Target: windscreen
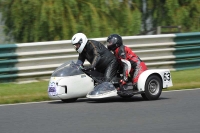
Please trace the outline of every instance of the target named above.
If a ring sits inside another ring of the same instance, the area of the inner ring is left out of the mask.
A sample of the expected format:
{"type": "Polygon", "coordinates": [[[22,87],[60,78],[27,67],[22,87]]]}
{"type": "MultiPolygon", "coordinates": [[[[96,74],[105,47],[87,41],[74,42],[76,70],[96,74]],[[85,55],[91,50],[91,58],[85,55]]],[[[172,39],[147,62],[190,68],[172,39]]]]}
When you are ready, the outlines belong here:
{"type": "Polygon", "coordinates": [[[80,70],[79,71],[79,67],[75,62],[77,61],[70,61],[66,62],[60,66],[53,72],[52,77],[59,77],[72,76],[81,74],[85,74],[80,70]]]}

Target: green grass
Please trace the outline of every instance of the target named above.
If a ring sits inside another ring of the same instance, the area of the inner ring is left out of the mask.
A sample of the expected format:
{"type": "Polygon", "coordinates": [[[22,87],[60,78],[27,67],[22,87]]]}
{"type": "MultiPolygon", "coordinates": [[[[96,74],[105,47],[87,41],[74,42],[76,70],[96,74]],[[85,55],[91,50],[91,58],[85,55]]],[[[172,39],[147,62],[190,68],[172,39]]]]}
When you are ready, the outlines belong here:
{"type": "MultiPolygon", "coordinates": [[[[37,82],[22,84],[9,83],[5,84],[0,84],[0,104],[18,103],[25,102],[30,102],[41,101],[50,100],[47,93],[48,81],[40,81],[42,82],[37,82]]],[[[193,69],[193,70],[173,71],[171,72],[173,84],[173,87],[171,87],[167,89],[164,90],[170,90],[186,89],[193,88],[200,88],[200,69],[193,69]]]]}
{"type": "Polygon", "coordinates": [[[167,90],[172,90],[185,89],[196,88],[200,88],[200,69],[194,69],[190,70],[186,70],[178,71],[173,71],[171,72],[173,84],[173,87],[168,88],[167,90]]]}
{"type": "Polygon", "coordinates": [[[10,84],[0,84],[0,104],[18,103],[25,102],[33,102],[40,101],[51,100],[48,98],[47,91],[48,83],[47,81],[43,81],[41,82],[37,82],[22,84],[8,83],[10,84]]]}

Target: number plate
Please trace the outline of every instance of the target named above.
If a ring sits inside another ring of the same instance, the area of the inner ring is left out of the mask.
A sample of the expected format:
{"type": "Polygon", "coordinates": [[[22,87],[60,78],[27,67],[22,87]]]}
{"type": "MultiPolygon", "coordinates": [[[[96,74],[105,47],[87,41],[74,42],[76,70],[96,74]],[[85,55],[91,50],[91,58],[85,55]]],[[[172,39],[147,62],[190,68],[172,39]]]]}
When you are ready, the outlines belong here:
{"type": "Polygon", "coordinates": [[[56,84],[54,82],[50,82],[49,84],[48,91],[49,95],[53,96],[57,95],[56,88],[56,84]]]}

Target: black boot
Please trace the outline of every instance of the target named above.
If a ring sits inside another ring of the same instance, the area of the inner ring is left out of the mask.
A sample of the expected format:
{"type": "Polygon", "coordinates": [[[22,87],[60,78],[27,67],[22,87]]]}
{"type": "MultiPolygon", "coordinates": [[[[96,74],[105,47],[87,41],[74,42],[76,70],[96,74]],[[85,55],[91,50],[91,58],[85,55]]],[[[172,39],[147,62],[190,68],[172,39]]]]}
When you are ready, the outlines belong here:
{"type": "Polygon", "coordinates": [[[127,96],[132,95],[133,95],[133,87],[132,83],[127,84],[129,83],[125,84],[126,85],[120,85],[119,89],[117,93],[119,95],[127,96]]]}

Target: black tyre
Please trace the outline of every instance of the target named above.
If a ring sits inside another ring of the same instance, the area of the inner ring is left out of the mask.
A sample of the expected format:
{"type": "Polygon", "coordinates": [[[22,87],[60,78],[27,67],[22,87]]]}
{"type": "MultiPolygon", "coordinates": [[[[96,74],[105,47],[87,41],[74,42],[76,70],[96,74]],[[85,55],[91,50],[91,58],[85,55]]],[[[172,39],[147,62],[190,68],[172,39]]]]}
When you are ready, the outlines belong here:
{"type": "Polygon", "coordinates": [[[145,84],[145,92],[140,95],[146,100],[157,100],[160,96],[162,92],[162,82],[160,77],[156,75],[153,75],[149,77],[148,78],[145,84]]]}
{"type": "Polygon", "coordinates": [[[62,99],[62,102],[67,103],[74,102],[79,98],[74,98],[70,99],[62,99]]]}

